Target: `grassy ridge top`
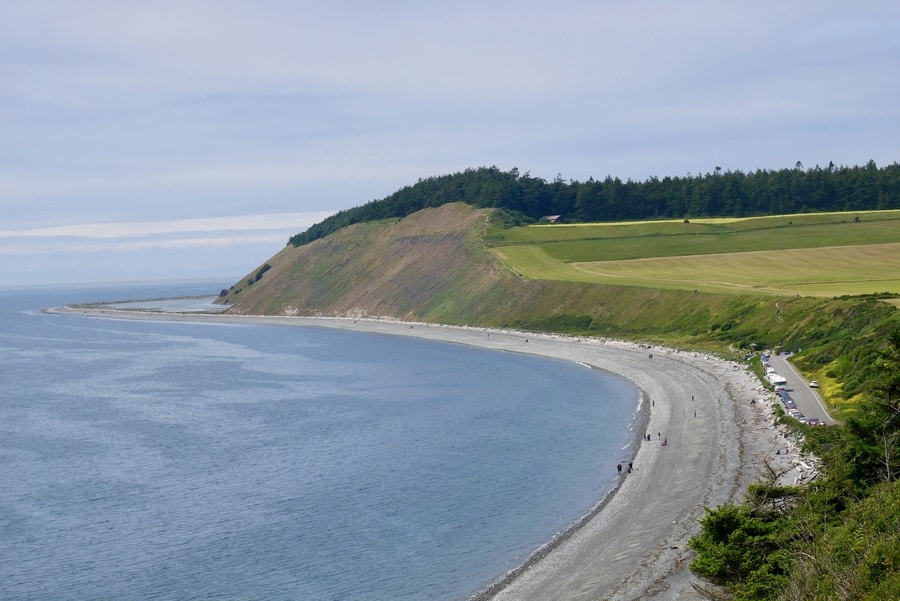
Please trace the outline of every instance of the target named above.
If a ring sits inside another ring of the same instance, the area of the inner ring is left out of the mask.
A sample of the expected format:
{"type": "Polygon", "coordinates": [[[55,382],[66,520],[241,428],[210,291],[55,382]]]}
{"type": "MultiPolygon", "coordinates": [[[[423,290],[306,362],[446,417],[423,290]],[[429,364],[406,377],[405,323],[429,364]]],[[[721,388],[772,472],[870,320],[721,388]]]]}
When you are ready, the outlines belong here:
{"type": "Polygon", "coordinates": [[[807,248],[900,242],[900,210],[786,215],[746,218],[722,218],[579,224],[532,225],[488,232],[488,238],[494,246],[526,244],[540,245],[550,255],[564,262],[624,259],[798,248],[807,248]]]}
{"type": "Polygon", "coordinates": [[[626,223],[518,227],[489,234],[494,254],[522,278],[719,293],[735,292],[830,297],[883,293],[900,294],[900,211],[877,211],[860,213],[836,213],[731,219],[676,220],[626,223]]]}

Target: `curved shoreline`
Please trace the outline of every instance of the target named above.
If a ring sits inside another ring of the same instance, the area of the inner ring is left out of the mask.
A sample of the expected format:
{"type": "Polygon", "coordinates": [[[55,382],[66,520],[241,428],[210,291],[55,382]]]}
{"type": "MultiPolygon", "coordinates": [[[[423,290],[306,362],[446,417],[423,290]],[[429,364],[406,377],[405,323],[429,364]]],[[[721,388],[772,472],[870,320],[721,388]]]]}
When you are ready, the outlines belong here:
{"type": "Polygon", "coordinates": [[[469,599],[473,601],[525,601],[601,599],[704,599],[693,587],[698,581],[687,568],[692,553],[686,543],[698,529],[706,508],[741,499],[747,485],[757,479],[763,461],[789,463],[788,454],[774,454],[787,443],[771,425],[769,402],[749,403],[767,396],[758,380],[740,365],[701,354],[659,348],[649,349],[632,343],[510,331],[371,319],[255,316],[64,307],[47,311],[105,318],[329,327],[380,334],[409,336],[571,360],[626,377],[640,390],[641,402],[635,436],[650,431],[652,440],[641,439],[630,451],[635,468],[632,474],[623,474],[616,485],[585,516],[530,555],[524,563],[469,599]]]}
{"type": "MultiPolygon", "coordinates": [[[[563,531],[554,536],[550,541],[533,551],[522,564],[508,572],[481,591],[469,597],[467,601],[489,601],[507,587],[518,578],[536,565],[568,540],[600,514],[617,493],[623,481],[620,476],[615,485],[587,512],[563,531]]],[[[647,429],[648,413],[642,409],[647,401],[646,396],[642,390],[638,389],[639,395],[641,400],[635,412],[640,416],[638,425],[634,430],[635,437],[630,446],[634,447],[633,456],[644,442],[647,429]]],[[[594,370],[597,366],[587,366],[594,370]]]]}

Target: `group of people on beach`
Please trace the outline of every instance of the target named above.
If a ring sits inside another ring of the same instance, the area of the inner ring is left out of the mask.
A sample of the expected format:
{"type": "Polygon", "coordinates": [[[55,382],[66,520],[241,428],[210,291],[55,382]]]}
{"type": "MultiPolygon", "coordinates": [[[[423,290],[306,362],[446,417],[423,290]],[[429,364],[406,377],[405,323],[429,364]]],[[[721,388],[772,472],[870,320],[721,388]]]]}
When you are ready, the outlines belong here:
{"type": "MultiPolygon", "coordinates": [[[[662,437],[661,432],[657,433],[661,446],[668,446],[668,439],[662,437]]],[[[633,468],[632,464],[629,460],[627,469],[627,473],[631,473],[633,468]]],[[[624,469],[621,463],[617,465],[617,470],[620,475],[624,469]]],[[[648,432],[645,436],[645,441],[652,441],[652,435],[648,432]]],[[[692,403],[695,399],[692,393],[691,398],[692,403]]],[[[697,417],[697,413],[694,409],[694,417],[697,417]]],[[[656,400],[652,401],[652,406],[655,406],[655,401],[656,400]]],[[[645,348],[650,348],[649,346],[645,348]]]]}
{"type": "MultiPolygon", "coordinates": [[[[661,435],[661,432],[658,432],[658,438],[661,442],[661,446],[667,446],[668,442],[667,438],[663,438],[661,435]]],[[[633,462],[629,461],[627,465],[627,473],[631,473],[633,468],[633,462]]],[[[617,465],[617,470],[620,475],[624,469],[621,463],[617,465]]],[[[653,436],[649,433],[645,435],[645,441],[651,441],[653,436]]]]}
{"type": "MultiPolygon", "coordinates": [[[[659,434],[658,432],[658,438],[661,442],[662,447],[667,445],[667,438],[663,439],[660,432],[659,434]]],[[[647,441],[651,441],[652,440],[652,436],[648,433],[645,437],[646,442],[647,441]]]]}
{"type": "MultiPolygon", "coordinates": [[[[627,465],[627,473],[631,473],[633,470],[633,462],[629,461],[627,465]]],[[[617,463],[617,470],[619,474],[621,474],[623,470],[623,466],[620,462],[618,465],[617,463]]]]}

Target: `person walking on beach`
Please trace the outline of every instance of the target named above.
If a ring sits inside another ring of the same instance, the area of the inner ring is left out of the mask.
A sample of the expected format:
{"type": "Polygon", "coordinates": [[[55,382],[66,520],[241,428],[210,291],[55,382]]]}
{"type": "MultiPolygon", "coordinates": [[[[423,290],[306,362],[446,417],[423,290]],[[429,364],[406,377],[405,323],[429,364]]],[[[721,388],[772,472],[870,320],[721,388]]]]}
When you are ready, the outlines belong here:
{"type": "Polygon", "coordinates": [[[622,471],[622,466],[621,464],[617,464],[617,470],[620,475],[622,471]]]}

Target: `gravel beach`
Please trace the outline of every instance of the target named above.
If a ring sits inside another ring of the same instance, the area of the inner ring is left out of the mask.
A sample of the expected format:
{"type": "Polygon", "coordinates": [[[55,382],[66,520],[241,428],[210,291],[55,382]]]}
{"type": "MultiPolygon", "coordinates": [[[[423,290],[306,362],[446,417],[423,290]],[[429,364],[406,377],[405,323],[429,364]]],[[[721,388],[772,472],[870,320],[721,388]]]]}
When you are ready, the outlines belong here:
{"type": "MultiPolygon", "coordinates": [[[[741,365],[702,354],[617,341],[370,319],[245,316],[210,314],[182,314],[65,307],[54,312],[113,318],[227,322],[326,327],[423,338],[570,360],[625,376],[642,391],[641,410],[646,431],[635,432],[635,445],[622,451],[621,464],[633,463],[633,472],[623,470],[618,488],[604,499],[583,521],[540,550],[522,566],[476,597],[478,601],[628,600],[637,599],[678,600],[703,600],[694,586],[702,583],[687,569],[692,555],[687,540],[697,532],[706,508],[741,499],[748,484],[760,478],[767,462],[780,471],[788,471],[798,457],[789,440],[772,425],[772,395],[764,390],[757,378],[741,365]]],[[[785,473],[782,480],[789,481],[793,474],[785,473]]]]}

